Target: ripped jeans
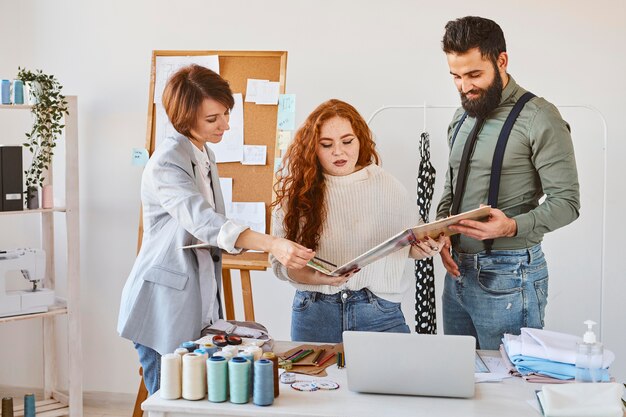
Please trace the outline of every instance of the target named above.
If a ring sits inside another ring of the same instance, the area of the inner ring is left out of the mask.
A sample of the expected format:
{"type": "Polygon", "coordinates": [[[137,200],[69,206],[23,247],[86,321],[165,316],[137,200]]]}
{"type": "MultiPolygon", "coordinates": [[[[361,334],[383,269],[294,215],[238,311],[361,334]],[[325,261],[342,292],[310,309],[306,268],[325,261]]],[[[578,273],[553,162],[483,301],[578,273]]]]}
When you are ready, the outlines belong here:
{"type": "Polygon", "coordinates": [[[443,295],[443,311],[444,333],[455,335],[471,335],[477,338],[477,348],[494,350],[499,348],[503,334],[508,333],[519,335],[521,327],[543,328],[548,292],[548,274],[547,265],[540,244],[527,249],[517,250],[493,250],[489,256],[483,251],[476,254],[452,253],[461,275],[457,277],[446,274],[443,295]]]}

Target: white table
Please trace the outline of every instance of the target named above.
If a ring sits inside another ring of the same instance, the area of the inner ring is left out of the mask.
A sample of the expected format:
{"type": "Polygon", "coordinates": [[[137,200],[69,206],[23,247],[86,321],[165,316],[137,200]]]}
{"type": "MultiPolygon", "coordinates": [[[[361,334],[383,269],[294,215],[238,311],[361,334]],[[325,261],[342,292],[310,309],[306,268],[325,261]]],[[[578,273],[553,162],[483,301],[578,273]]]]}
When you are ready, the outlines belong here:
{"type": "MultiPolygon", "coordinates": [[[[254,405],[251,400],[248,404],[212,403],[206,399],[197,401],[161,399],[158,392],[147,399],[142,405],[142,409],[148,412],[148,417],[194,417],[203,415],[218,416],[318,416],[322,417],[337,416],[373,416],[394,417],[398,416],[459,417],[523,417],[537,417],[541,415],[527,402],[535,399],[535,391],[541,388],[541,384],[530,384],[519,378],[510,378],[498,383],[481,383],[476,385],[476,396],[471,399],[460,399],[355,393],[347,389],[346,378],[346,369],[339,369],[334,365],[326,369],[329,376],[322,378],[337,382],[340,386],[339,390],[329,391],[300,392],[293,389],[288,384],[280,384],[280,394],[272,406],[262,407],[254,405]]],[[[281,352],[294,345],[286,342],[277,342],[276,351],[281,352]]],[[[298,380],[314,380],[315,378],[304,375],[298,375],[298,380]]],[[[481,355],[495,355],[499,353],[495,352],[481,352],[481,355]]]]}

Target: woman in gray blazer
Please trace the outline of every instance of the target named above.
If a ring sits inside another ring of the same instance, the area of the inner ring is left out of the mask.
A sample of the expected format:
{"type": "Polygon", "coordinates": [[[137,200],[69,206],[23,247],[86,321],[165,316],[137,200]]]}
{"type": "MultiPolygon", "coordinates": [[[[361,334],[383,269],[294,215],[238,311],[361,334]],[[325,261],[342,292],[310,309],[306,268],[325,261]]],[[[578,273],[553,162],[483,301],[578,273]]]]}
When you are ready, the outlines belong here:
{"type": "Polygon", "coordinates": [[[180,135],[168,138],[158,146],[146,166],[142,177],[141,192],[144,231],[141,248],[123,290],[117,329],[121,336],[134,342],[143,370],[144,381],[150,394],[158,390],[160,383],[160,356],[175,350],[182,342],[199,338],[202,329],[222,316],[220,301],[222,251],[234,254],[244,249],[254,249],[268,252],[289,268],[302,268],[314,256],[314,252],[289,240],[258,233],[225,217],[224,205],[214,155],[205,143],[219,143],[225,131],[229,129],[229,113],[235,103],[228,83],[212,70],[192,64],[180,70],[171,77],[164,90],[162,101],[168,117],[180,135]],[[201,242],[209,243],[210,248],[185,250],[179,248],[201,242]]]}

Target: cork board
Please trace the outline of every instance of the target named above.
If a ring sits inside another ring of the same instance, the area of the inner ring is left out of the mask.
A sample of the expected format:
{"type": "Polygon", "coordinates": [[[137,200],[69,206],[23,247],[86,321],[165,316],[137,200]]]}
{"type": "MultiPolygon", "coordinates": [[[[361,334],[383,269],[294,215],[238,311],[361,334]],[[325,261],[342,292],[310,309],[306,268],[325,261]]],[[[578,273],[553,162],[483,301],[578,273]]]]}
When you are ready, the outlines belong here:
{"type": "MultiPolygon", "coordinates": [[[[238,162],[218,163],[219,177],[233,179],[233,202],[264,202],[266,210],[266,234],[271,232],[271,214],[270,205],[273,199],[274,167],[274,158],[280,155],[276,142],[278,105],[259,105],[244,102],[244,140],[246,145],[265,145],[267,149],[267,165],[243,165],[238,162]]],[[[228,81],[233,93],[242,93],[245,99],[248,78],[263,79],[280,83],[279,94],[285,94],[287,51],[153,51],[152,57],[148,107],[148,121],[146,141],[146,148],[151,155],[155,146],[155,130],[156,106],[154,102],[154,95],[156,71],[156,60],[158,56],[191,56],[218,55],[221,76],[228,81]]],[[[224,255],[224,268],[241,269],[264,269],[269,266],[267,253],[245,253],[238,256],[224,255]]],[[[139,242],[141,241],[142,229],[140,225],[139,242]]]]}

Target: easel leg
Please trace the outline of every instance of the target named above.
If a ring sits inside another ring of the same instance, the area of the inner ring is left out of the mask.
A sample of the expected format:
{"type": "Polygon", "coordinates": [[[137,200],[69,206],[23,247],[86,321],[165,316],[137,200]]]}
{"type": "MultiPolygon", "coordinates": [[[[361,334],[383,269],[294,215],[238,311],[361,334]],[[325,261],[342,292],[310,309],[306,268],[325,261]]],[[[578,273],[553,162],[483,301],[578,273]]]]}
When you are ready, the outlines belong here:
{"type": "Polygon", "coordinates": [[[240,270],[241,280],[244,311],[245,321],[255,321],[254,309],[251,283],[250,274],[250,270],[240,270]]]}
{"type": "Polygon", "coordinates": [[[230,269],[222,269],[223,296],[224,300],[224,304],[226,320],[235,320],[234,306],[232,286],[231,276],[230,269]]]}

